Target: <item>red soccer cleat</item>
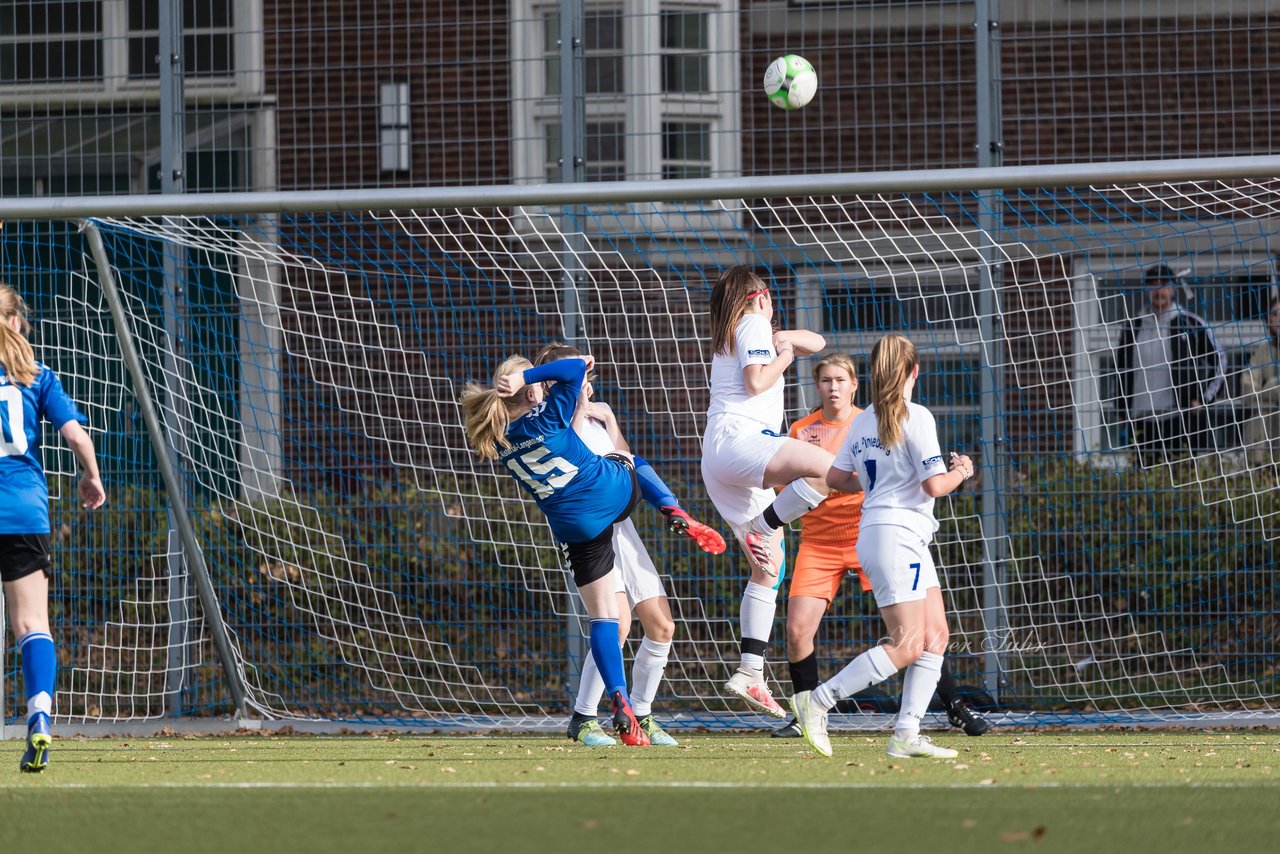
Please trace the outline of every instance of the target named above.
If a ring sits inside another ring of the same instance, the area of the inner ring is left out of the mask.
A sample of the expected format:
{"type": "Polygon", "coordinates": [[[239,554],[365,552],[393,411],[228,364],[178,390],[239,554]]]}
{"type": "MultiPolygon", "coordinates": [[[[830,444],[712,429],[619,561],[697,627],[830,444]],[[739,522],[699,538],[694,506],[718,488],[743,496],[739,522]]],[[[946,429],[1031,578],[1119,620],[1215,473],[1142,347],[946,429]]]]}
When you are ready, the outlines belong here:
{"type": "Polygon", "coordinates": [[[690,537],[703,551],[715,555],[723,554],[726,550],[726,541],[716,530],[696,520],[681,508],[672,506],[661,507],[662,513],[667,517],[669,530],[690,537]]]}
{"type": "Polygon", "coordinates": [[[650,738],[640,725],[632,710],[626,697],[620,691],[614,693],[612,700],[614,709],[613,718],[614,727],[622,743],[629,746],[650,746],[650,738]]]}

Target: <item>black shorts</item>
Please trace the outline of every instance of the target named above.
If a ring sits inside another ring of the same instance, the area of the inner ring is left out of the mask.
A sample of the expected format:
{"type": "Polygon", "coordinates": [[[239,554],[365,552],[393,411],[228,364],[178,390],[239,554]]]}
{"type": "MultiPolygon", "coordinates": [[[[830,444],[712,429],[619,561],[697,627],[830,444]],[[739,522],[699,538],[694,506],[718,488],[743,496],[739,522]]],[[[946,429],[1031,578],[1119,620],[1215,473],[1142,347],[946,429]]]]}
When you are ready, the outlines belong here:
{"type": "Polygon", "coordinates": [[[614,568],[615,556],[612,544],[613,526],[629,517],[641,498],[638,478],[629,459],[620,455],[608,454],[607,458],[620,462],[628,468],[631,476],[632,492],[625,508],[615,520],[593,539],[579,543],[561,543],[562,551],[574,577],[575,584],[580,587],[605,577],[614,568]]]}
{"type": "Polygon", "coordinates": [[[0,580],[7,582],[15,581],[37,571],[43,571],[46,577],[50,576],[52,566],[49,534],[0,534],[0,580]]]}

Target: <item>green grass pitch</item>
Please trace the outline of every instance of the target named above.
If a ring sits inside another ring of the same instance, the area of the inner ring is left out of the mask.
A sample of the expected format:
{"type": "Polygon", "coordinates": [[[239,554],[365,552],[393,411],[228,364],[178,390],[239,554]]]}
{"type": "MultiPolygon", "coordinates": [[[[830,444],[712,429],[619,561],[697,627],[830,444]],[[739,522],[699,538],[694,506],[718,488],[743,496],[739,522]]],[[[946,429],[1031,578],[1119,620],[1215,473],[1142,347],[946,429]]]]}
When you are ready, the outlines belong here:
{"type": "Polygon", "coordinates": [[[552,736],[457,737],[432,735],[286,736],[57,740],[48,772],[24,776],[17,771],[20,743],[7,741],[13,762],[0,783],[0,850],[56,852],[394,852],[719,852],[828,851],[941,852],[1026,850],[1076,852],[1196,851],[1205,854],[1277,850],[1280,825],[1280,733],[1165,733],[1109,731],[992,735],[974,739],[944,733],[937,740],[962,751],[954,762],[891,759],[884,754],[884,735],[837,736],[832,760],[815,756],[801,743],[753,735],[680,735],[680,748],[589,749],[552,736]]]}

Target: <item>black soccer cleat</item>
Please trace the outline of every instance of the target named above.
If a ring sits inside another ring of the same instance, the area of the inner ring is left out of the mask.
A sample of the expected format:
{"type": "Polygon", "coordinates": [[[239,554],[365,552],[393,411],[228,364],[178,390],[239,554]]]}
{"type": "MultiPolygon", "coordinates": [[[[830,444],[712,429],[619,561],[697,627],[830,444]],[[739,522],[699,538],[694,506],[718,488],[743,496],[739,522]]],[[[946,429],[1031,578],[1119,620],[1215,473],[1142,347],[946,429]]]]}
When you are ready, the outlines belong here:
{"type": "Polygon", "coordinates": [[[981,736],[990,729],[991,724],[979,713],[962,701],[957,701],[947,712],[948,720],[951,726],[963,730],[967,736],[981,736]]]}
{"type": "Polygon", "coordinates": [[[796,717],[792,717],[780,727],[772,731],[771,738],[801,738],[802,736],[796,717]]]}

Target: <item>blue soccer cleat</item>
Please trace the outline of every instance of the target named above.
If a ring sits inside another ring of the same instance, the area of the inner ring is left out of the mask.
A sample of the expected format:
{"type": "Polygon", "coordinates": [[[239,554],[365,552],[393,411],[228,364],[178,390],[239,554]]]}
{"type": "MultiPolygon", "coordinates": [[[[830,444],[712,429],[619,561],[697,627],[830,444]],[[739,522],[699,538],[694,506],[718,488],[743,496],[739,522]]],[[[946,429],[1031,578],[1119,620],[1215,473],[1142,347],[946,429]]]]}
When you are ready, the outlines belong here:
{"type": "Polygon", "coordinates": [[[20,762],[20,771],[36,773],[43,771],[48,766],[49,756],[49,750],[52,739],[49,716],[42,712],[37,712],[29,721],[25,752],[20,762]]]}
{"type": "Polygon", "coordinates": [[[642,730],[648,735],[650,744],[654,746],[671,747],[678,746],[678,741],[664,730],[651,714],[639,718],[638,722],[642,730]]]}

